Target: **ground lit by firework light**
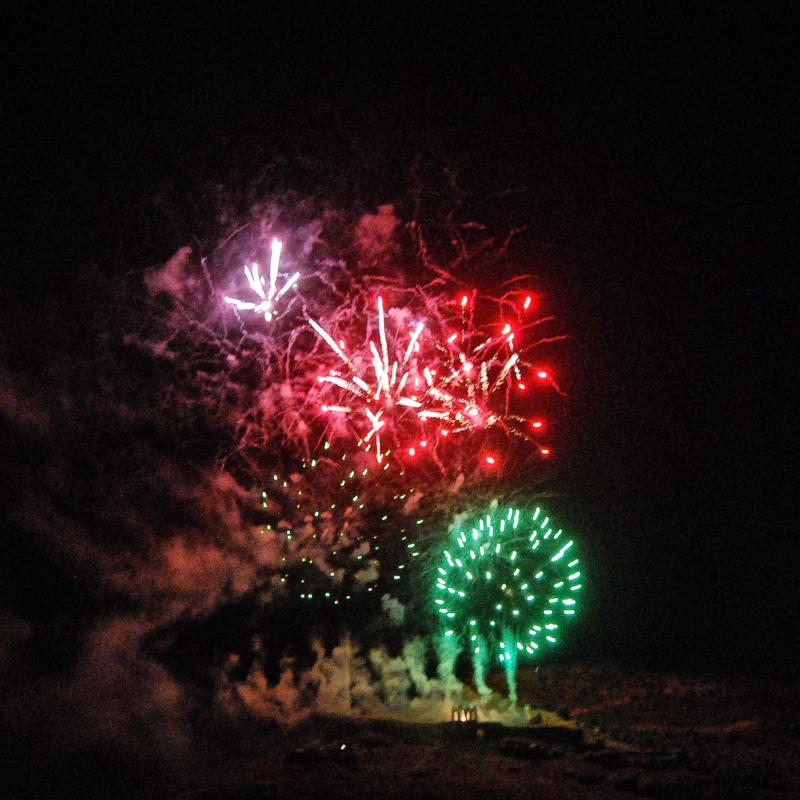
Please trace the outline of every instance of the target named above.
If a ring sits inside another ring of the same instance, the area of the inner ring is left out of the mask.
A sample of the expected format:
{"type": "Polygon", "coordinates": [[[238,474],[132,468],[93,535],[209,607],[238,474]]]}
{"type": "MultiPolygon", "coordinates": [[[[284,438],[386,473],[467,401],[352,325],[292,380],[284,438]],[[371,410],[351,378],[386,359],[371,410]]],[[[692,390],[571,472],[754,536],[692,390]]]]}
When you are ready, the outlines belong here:
{"type": "Polygon", "coordinates": [[[226,303],[234,305],[239,311],[252,311],[263,315],[266,321],[271,322],[276,313],[276,304],[299,280],[299,271],[292,274],[278,290],[279,267],[282,248],[282,242],[274,237],[272,241],[268,285],[264,276],[259,273],[259,264],[253,263],[251,268],[245,265],[244,270],[250,289],[261,299],[257,302],[245,301],[227,296],[225,298],[226,303]]]}

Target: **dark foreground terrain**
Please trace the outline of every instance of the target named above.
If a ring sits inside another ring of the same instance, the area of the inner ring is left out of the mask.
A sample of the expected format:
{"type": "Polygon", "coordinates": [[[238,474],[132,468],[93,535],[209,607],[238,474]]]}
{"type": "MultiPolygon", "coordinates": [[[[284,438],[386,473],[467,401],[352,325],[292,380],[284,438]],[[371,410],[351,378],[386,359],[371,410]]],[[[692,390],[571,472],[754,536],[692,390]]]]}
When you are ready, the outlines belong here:
{"type": "Polygon", "coordinates": [[[528,727],[507,727],[492,722],[420,724],[316,715],[289,728],[257,723],[202,725],[197,748],[202,754],[190,770],[127,763],[124,754],[86,752],[54,756],[51,764],[42,764],[23,794],[47,797],[141,797],[174,800],[252,800],[274,798],[470,798],[634,798],[796,798],[800,794],[800,685],[750,679],[701,679],[632,671],[615,667],[551,666],[520,674],[520,697],[537,708],[528,727]]]}

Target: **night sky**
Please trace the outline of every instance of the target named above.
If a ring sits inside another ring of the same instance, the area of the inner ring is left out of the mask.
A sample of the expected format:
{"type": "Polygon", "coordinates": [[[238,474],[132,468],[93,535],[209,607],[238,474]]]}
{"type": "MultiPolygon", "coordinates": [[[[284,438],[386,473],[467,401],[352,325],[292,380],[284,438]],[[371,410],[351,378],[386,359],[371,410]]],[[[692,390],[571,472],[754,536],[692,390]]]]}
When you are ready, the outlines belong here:
{"type": "MultiPolygon", "coordinates": [[[[263,184],[304,193],[330,181],[333,201],[371,212],[381,203],[407,203],[409,170],[414,163],[433,174],[455,165],[475,215],[493,225],[527,224],[531,263],[519,267],[538,274],[570,336],[559,367],[566,392],[558,439],[559,468],[547,485],[585,544],[594,582],[582,625],[565,657],[695,671],[794,673],[797,655],[796,441],[791,433],[795,403],[788,391],[790,283],[780,264],[797,239],[787,211],[797,187],[788,187],[785,136],[798,107],[787,100],[789,24],[768,6],[731,19],[725,4],[620,10],[601,6],[584,15],[543,2],[523,13],[476,17],[464,10],[431,18],[407,8],[349,14],[334,6],[321,13],[294,8],[267,13],[237,2],[211,11],[119,9],[30,13],[12,27],[13,95],[3,123],[11,129],[5,194],[20,225],[6,230],[0,352],[5,387],[20,378],[36,393],[38,368],[52,363],[54,348],[90,348],[82,321],[107,282],[166,260],[179,247],[213,238],[210,207],[203,198],[213,185],[246,195],[267,163],[280,165],[263,184]]],[[[84,622],[112,612],[68,582],[41,537],[31,537],[15,514],[0,564],[0,605],[14,618],[52,630],[53,620],[69,619],[79,638],[84,622]]],[[[41,454],[8,452],[2,470],[11,496],[20,457],[33,470],[41,454]]],[[[0,410],[11,450],[21,441],[6,406],[0,410]]],[[[47,496],[52,476],[43,470],[37,492],[47,496]]]]}

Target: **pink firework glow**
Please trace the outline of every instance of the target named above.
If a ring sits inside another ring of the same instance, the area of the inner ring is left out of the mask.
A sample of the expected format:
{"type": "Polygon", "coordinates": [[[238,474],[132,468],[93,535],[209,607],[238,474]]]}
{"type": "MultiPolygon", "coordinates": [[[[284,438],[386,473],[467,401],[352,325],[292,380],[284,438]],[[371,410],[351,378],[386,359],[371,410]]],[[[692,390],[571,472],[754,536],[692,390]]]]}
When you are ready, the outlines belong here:
{"type": "MultiPolygon", "coordinates": [[[[180,334],[196,344],[196,358],[188,368],[193,384],[219,424],[230,426],[231,444],[222,458],[246,472],[259,470],[277,456],[310,461],[316,457],[364,452],[371,463],[399,467],[384,479],[399,485],[402,471],[413,469],[417,481],[424,476],[430,492],[497,479],[519,470],[535,469],[559,451],[550,448],[559,430],[550,414],[558,394],[558,367],[551,344],[566,337],[551,334],[553,317],[545,314],[546,299],[529,284],[529,275],[511,279],[490,294],[435,264],[410,262],[408,271],[400,267],[401,250],[381,249],[385,262],[362,261],[359,250],[352,259],[336,258],[312,225],[277,239],[269,222],[259,219],[250,231],[237,232],[216,257],[231,264],[203,264],[202,278],[187,283],[169,314],[160,347],[180,334]],[[217,294],[214,277],[230,281],[230,266],[238,272],[242,263],[252,298],[237,292],[217,294]],[[211,300],[217,309],[194,321],[191,314],[211,300]],[[285,251],[291,248],[303,265],[286,269],[285,251]],[[255,254],[272,251],[262,273],[255,254]],[[233,305],[239,323],[230,327],[231,314],[219,312],[233,305]]],[[[183,275],[187,265],[163,268],[183,275]]]]}
{"type": "MultiPolygon", "coordinates": [[[[383,298],[378,296],[377,311],[380,348],[373,339],[369,339],[369,360],[354,355],[366,368],[363,377],[357,364],[322,326],[314,320],[308,320],[317,335],[325,341],[340,361],[345,370],[331,368],[329,373],[316,378],[321,383],[327,383],[342,389],[347,399],[339,404],[322,404],[322,410],[334,413],[360,416],[364,431],[359,440],[359,444],[368,448],[374,443],[378,464],[389,453],[382,444],[381,433],[389,423],[397,429],[410,418],[411,424],[422,421],[427,410],[425,401],[433,379],[428,367],[419,368],[420,338],[426,324],[420,320],[402,337],[398,335],[393,338],[391,353],[387,336],[383,298]]],[[[408,454],[415,455],[413,446],[408,454]]]]}
{"type": "MultiPolygon", "coordinates": [[[[347,418],[358,445],[374,452],[379,464],[394,451],[398,458],[413,459],[433,450],[435,445],[452,434],[471,434],[472,441],[480,432],[496,428],[505,436],[531,442],[533,430],[537,432],[544,425],[540,419],[532,423],[512,408],[519,404],[514,396],[528,388],[523,379],[528,372],[544,372],[543,368],[533,366],[526,358],[527,351],[549,339],[540,340],[519,348],[516,341],[519,333],[507,322],[480,328],[474,324],[467,294],[461,295],[457,302],[458,314],[455,321],[435,312],[430,319],[417,318],[407,309],[396,316],[402,323],[387,326],[387,312],[382,295],[376,299],[377,339],[368,336],[365,346],[350,348],[315,319],[308,322],[338,361],[316,380],[334,390],[320,405],[324,413],[347,418]]],[[[447,307],[446,299],[426,296],[426,308],[447,307]]],[[[557,388],[548,372],[536,381],[557,388]]],[[[495,456],[482,458],[484,466],[494,467],[498,462],[495,456]]],[[[530,295],[521,303],[523,313],[530,307],[530,295]]],[[[524,335],[537,322],[519,328],[524,335]]]]}

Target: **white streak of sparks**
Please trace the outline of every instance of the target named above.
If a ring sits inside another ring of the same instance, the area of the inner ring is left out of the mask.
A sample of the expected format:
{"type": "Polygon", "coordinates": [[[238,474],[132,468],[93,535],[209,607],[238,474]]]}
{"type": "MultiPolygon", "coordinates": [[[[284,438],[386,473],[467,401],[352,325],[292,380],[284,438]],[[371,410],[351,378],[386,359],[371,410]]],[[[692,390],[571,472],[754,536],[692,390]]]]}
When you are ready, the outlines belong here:
{"type": "Polygon", "coordinates": [[[276,290],[278,273],[278,269],[282,248],[282,244],[280,240],[276,238],[273,238],[271,251],[270,272],[270,286],[268,299],[272,300],[274,298],[276,290]]]}
{"type": "Polygon", "coordinates": [[[384,311],[382,298],[380,295],[378,298],[379,326],[379,331],[381,343],[381,350],[383,358],[383,368],[385,373],[388,373],[389,369],[388,360],[388,348],[386,339],[385,328],[384,311]]]}
{"type": "Polygon", "coordinates": [[[282,297],[298,282],[300,276],[299,272],[294,273],[278,291],[277,288],[278,274],[282,245],[279,239],[273,238],[271,249],[271,254],[269,278],[269,290],[265,292],[265,278],[259,273],[259,264],[253,263],[251,268],[245,265],[244,270],[249,287],[262,300],[258,303],[243,301],[233,297],[225,296],[225,302],[236,306],[237,309],[244,311],[254,311],[263,314],[266,321],[270,322],[275,314],[275,304],[282,297]]]}
{"type": "Polygon", "coordinates": [[[315,321],[309,318],[309,322],[312,327],[317,333],[331,348],[338,357],[343,361],[352,369],[355,370],[355,366],[340,347],[325,329],[315,321]]]}
{"type": "Polygon", "coordinates": [[[510,371],[516,364],[519,360],[519,353],[514,352],[510,358],[506,362],[494,383],[494,388],[498,388],[505,379],[510,371]]]}
{"type": "Polygon", "coordinates": [[[419,322],[416,327],[414,332],[412,335],[403,359],[403,366],[407,363],[421,333],[424,328],[424,322],[419,322]]]}

